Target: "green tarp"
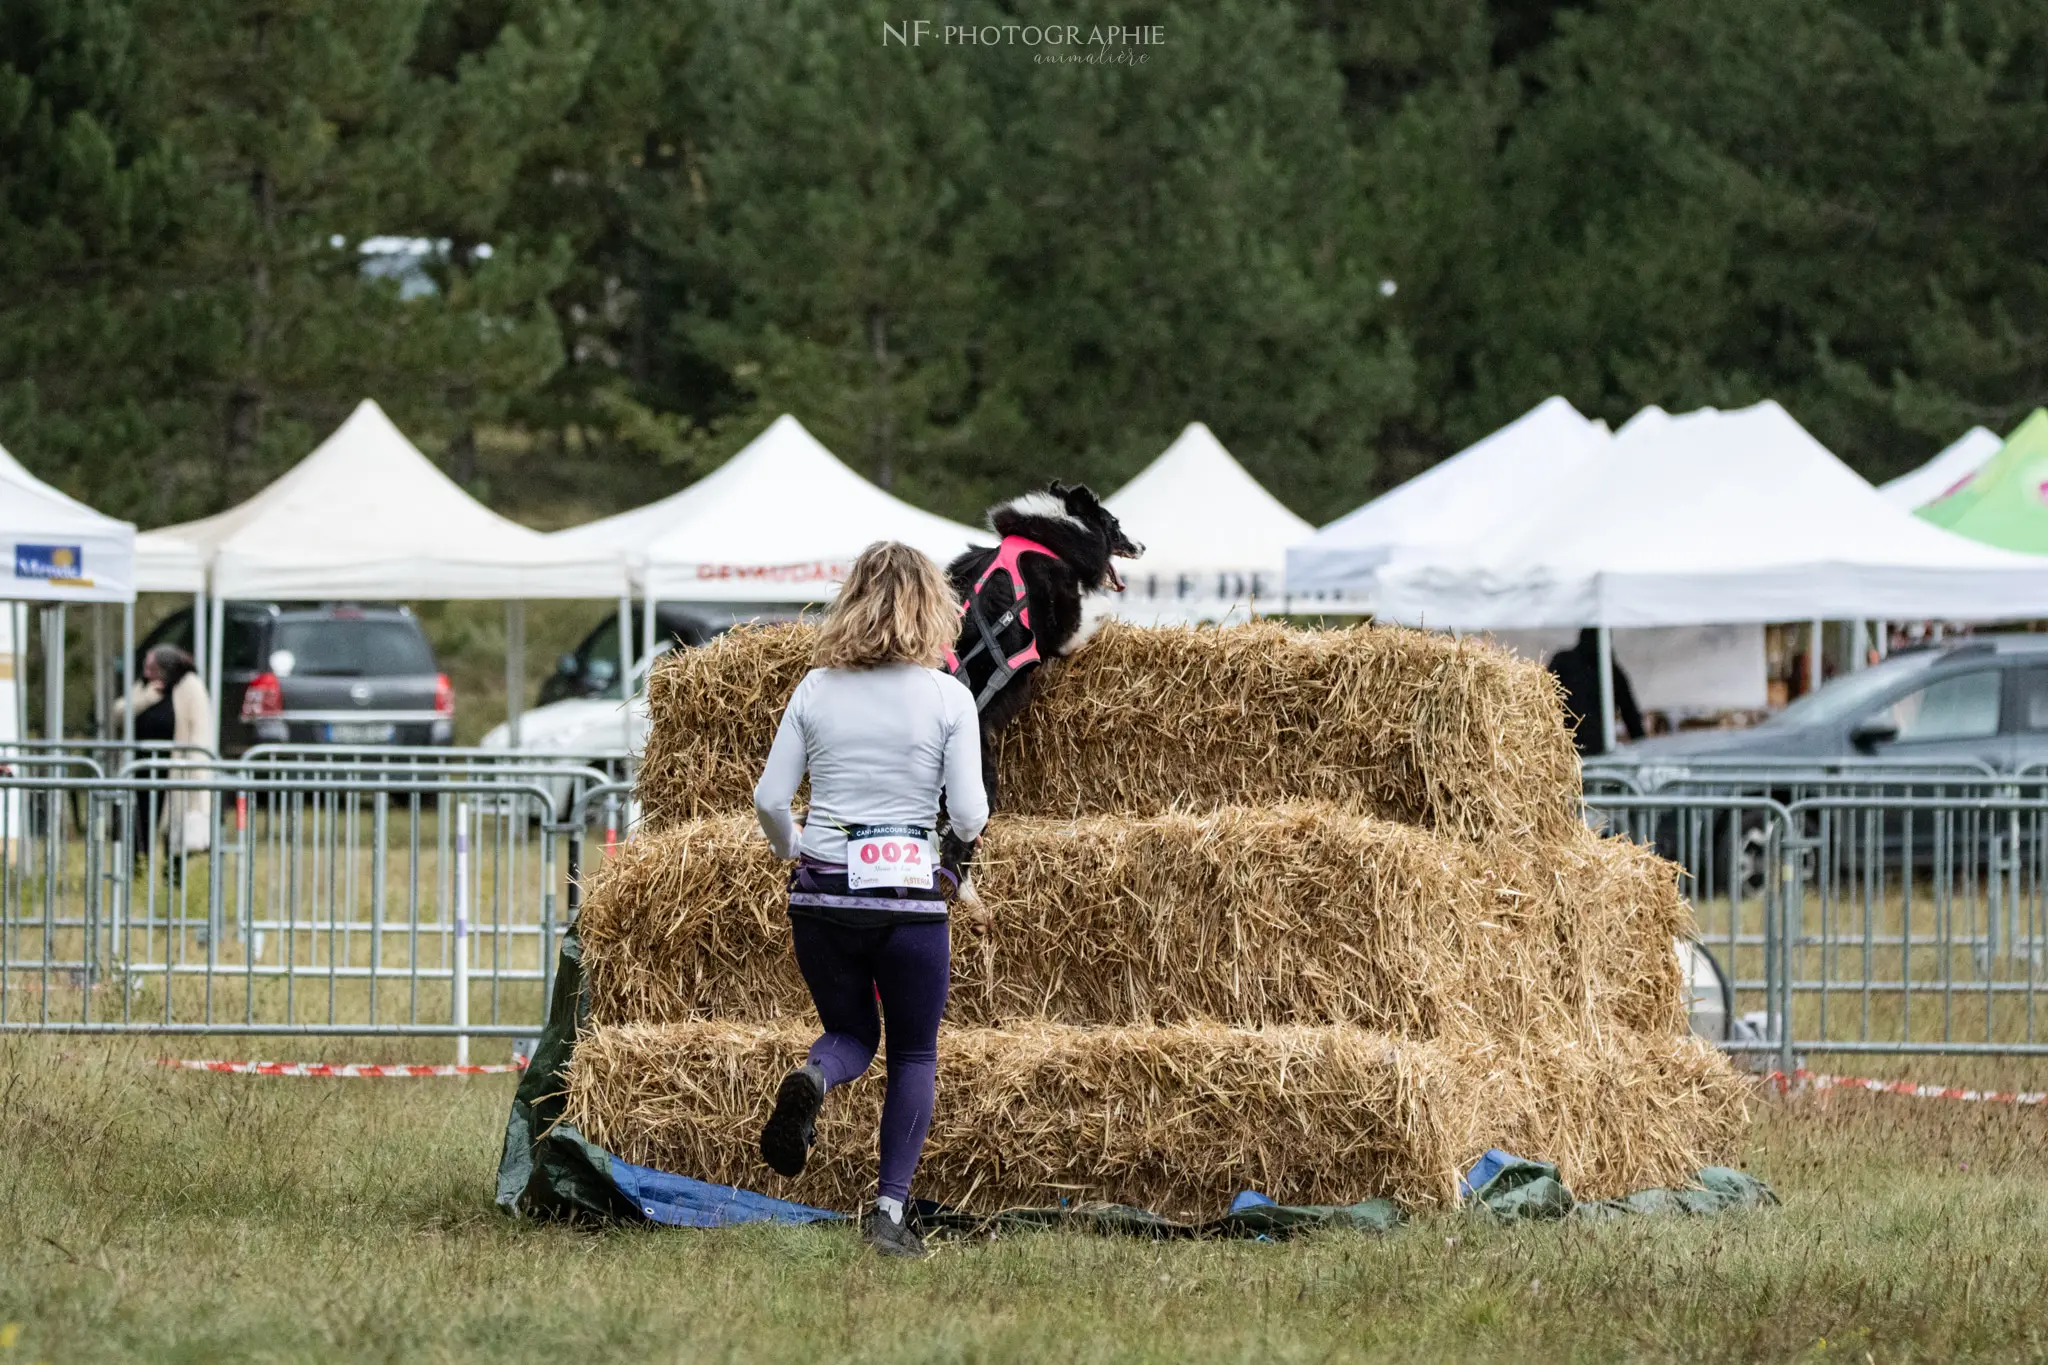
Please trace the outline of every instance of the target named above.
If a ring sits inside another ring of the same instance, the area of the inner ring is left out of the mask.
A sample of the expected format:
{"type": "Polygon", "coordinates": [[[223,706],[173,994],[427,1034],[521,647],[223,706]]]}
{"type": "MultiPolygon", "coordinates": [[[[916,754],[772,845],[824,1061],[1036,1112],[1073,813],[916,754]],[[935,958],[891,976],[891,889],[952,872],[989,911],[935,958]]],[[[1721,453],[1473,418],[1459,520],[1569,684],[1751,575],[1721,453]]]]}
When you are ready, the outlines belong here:
{"type": "Polygon", "coordinates": [[[2011,434],[2001,449],[1963,486],[1915,511],[1925,521],[1987,544],[2027,553],[2048,554],[2048,410],[2038,409],[2011,434]]]}

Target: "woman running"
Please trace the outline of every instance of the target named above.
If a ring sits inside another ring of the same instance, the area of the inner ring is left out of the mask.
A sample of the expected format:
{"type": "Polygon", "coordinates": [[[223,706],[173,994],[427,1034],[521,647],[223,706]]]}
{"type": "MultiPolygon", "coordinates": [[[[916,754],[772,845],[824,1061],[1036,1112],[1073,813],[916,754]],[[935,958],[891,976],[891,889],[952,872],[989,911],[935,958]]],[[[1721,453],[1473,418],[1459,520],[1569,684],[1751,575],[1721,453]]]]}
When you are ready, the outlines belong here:
{"type": "Polygon", "coordinates": [[[784,1078],[759,1143],[764,1162],[787,1178],[801,1173],[814,1140],[817,1115],[828,1090],[858,1078],[870,1064],[887,1024],[886,1089],[881,1123],[878,1196],[865,1238],[884,1255],[918,1256],[924,1247],[905,1219],[909,1184],[929,1128],[935,1090],[937,1034],[949,987],[948,874],[937,866],[935,831],[942,791],[952,831],[971,842],[987,822],[977,712],[970,692],[940,667],[958,629],[958,604],[941,569],[922,553],[898,542],[880,542],[863,551],[823,622],[814,669],[796,686],[753,797],[760,824],[778,857],[798,859],[790,878],[789,910],[794,950],[824,1029],[803,1067],[784,1078]],[[791,802],[808,771],[811,803],[802,827],[791,817],[791,802]]]}

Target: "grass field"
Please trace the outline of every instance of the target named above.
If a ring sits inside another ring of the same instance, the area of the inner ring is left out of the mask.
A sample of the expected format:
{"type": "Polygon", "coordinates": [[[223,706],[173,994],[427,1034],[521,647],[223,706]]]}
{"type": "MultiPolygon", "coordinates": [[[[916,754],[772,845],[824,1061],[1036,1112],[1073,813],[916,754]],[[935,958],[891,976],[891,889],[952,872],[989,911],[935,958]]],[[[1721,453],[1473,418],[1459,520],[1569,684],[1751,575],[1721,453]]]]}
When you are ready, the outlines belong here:
{"type": "MultiPolygon", "coordinates": [[[[842,1229],[584,1230],[507,1221],[488,1202],[510,1079],[388,1082],[305,1081],[169,1073],[146,1064],[163,1046],[145,1041],[0,1039],[0,1325],[0,1362],[290,1360],[1022,1360],[2022,1359],[2048,1355],[2048,1112],[1845,1094],[1763,1104],[1747,1162],[1784,1196],[1782,1209],[1710,1219],[1492,1228],[1457,1216],[1420,1222],[1384,1238],[1328,1233],[1289,1243],[1150,1244],[1046,1233],[948,1245],[925,1264],[876,1262],[842,1229]]],[[[1944,1079],[2040,1083],[2041,1067],[1930,1061],[1915,1070],[1944,1079]]],[[[391,1045],[382,1059],[424,1059],[423,1045],[391,1045]]]]}

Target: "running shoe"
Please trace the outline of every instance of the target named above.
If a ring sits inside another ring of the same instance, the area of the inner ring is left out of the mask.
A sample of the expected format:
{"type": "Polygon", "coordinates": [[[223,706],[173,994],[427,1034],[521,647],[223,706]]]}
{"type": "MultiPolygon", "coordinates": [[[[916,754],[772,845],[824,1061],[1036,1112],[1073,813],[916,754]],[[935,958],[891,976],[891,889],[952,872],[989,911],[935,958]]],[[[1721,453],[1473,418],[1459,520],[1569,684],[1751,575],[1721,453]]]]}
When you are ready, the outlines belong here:
{"type": "Polygon", "coordinates": [[[907,1219],[899,1221],[878,1210],[871,1210],[865,1217],[862,1230],[863,1240],[882,1256],[918,1259],[929,1254],[922,1240],[911,1228],[907,1219]]]}
{"type": "Polygon", "coordinates": [[[816,1065],[808,1064],[788,1074],[780,1084],[774,1108],[761,1133],[759,1147],[764,1162],[783,1177],[792,1178],[802,1173],[816,1135],[816,1121],[826,1090],[823,1074],[816,1065]]]}

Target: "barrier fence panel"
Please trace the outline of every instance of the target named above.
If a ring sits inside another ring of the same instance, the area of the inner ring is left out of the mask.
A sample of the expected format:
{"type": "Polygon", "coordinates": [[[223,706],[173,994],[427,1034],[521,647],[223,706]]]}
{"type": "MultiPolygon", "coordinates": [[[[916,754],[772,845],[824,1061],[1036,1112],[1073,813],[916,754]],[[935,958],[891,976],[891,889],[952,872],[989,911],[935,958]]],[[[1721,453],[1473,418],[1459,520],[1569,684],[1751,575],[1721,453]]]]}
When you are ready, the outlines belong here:
{"type": "Polygon", "coordinates": [[[1603,772],[1585,800],[1591,823],[1647,844],[1680,864],[1704,943],[1730,981],[1735,1014],[1756,1021],[1755,1035],[1730,1038],[1731,1051],[1774,1051],[1787,1069],[1802,1052],[2048,1054],[2048,1022],[2040,1017],[2044,952],[2048,954],[2048,784],[2040,773],[1998,776],[1924,768],[1830,772],[1787,766],[1731,774],[1723,791],[1693,772],[1684,782],[1643,783],[1641,773],[1603,772]]]}
{"type": "Polygon", "coordinates": [[[491,1035],[532,1035],[544,1020],[562,922],[564,824],[557,819],[553,781],[600,786],[586,770],[392,772],[366,767],[341,775],[331,765],[169,760],[112,777],[17,774],[0,779],[0,1027],[4,1030],[491,1035]]]}
{"type": "Polygon", "coordinates": [[[1749,1052],[1782,1051],[1786,1008],[1783,990],[1780,880],[1776,874],[1788,821],[1786,809],[1766,795],[1675,795],[1592,794],[1585,797],[1589,822],[1606,833],[1629,838],[1676,862],[1682,870],[1682,889],[1693,908],[1696,940],[1710,952],[1729,988],[1726,1017],[1762,1016],[1761,1028],[1721,1040],[1732,1050],[1749,1052]]]}
{"type": "Polygon", "coordinates": [[[2038,787],[2015,783],[2007,793],[1941,797],[1813,797],[1791,804],[1783,887],[1792,1022],[1799,1050],[1811,1051],[2048,1053],[2040,1011],[2042,957],[2048,938],[2042,900],[2042,871],[2048,852],[2048,804],[2038,787]]]}

